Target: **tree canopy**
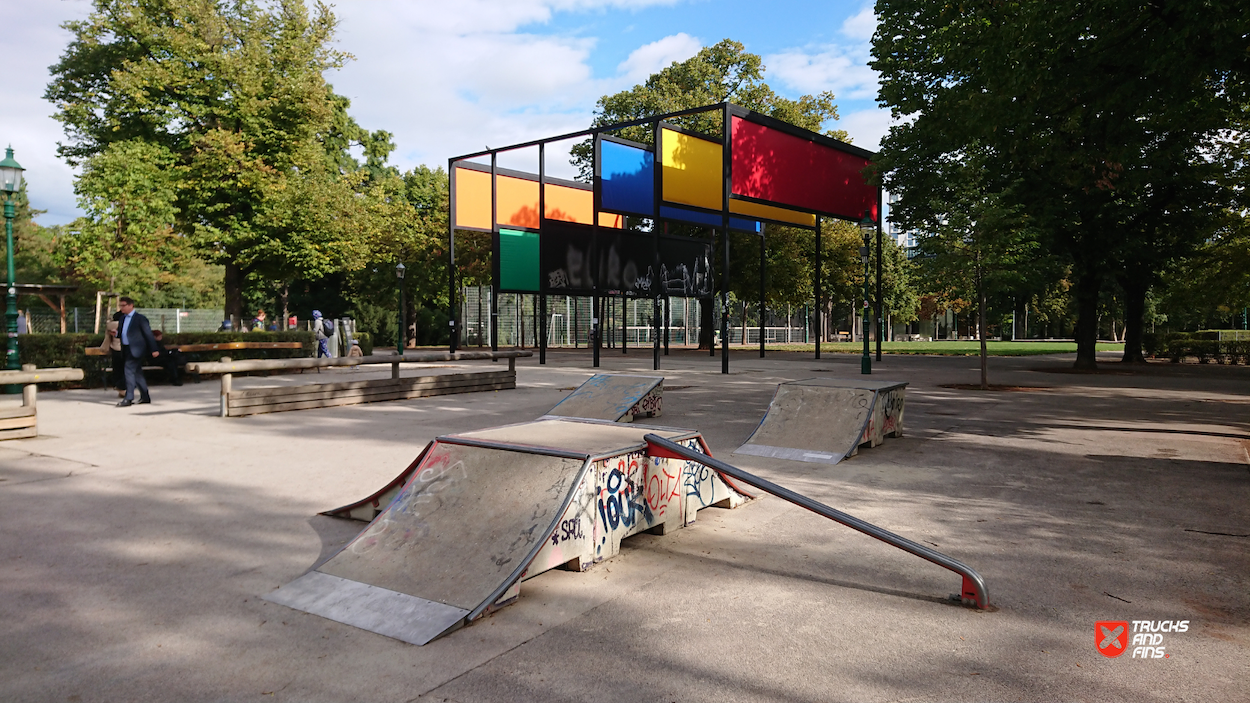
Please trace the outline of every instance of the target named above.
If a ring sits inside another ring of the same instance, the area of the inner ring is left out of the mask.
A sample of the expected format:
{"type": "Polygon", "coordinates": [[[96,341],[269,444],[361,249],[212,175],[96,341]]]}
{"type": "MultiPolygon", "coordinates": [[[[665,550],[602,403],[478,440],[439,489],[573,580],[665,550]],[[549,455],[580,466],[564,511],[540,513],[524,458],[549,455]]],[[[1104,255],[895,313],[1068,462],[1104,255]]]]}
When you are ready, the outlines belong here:
{"type": "MultiPolygon", "coordinates": [[[[70,164],[83,164],[99,183],[125,181],[127,170],[149,170],[122,155],[147,158],[161,165],[174,199],[144,217],[161,217],[207,261],[225,266],[226,313],[240,318],[244,281],[253,273],[272,279],[318,278],[332,272],[359,269],[368,262],[359,245],[362,183],[384,174],[380,164],[392,145],[386,132],[367,134],[346,115],[347,100],[334,94],[322,75],[350,57],[330,48],[336,20],[325,4],[316,3],[311,13],[300,0],[217,2],[209,0],[97,0],[87,20],[65,23],[75,38],[54,67],[46,96],[55,106],[68,138],[58,149],[70,164]],[[346,151],[354,144],[364,145],[368,168],[362,171],[346,151]]],[[[100,253],[141,257],[137,240],[100,253]]],[[[88,210],[97,221],[105,210],[88,210]]]]}
{"type": "MultiPolygon", "coordinates": [[[[1235,158],[1226,146],[1235,117],[1245,105],[1247,14],[1233,2],[1025,2],[926,3],[921,0],[879,0],[872,66],[881,74],[880,99],[901,121],[883,142],[880,161],[888,189],[924,207],[950,196],[941,183],[947,171],[977,167],[979,192],[1026,215],[1046,250],[1067,260],[1076,282],[1078,366],[1093,367],[1100,287],[1116,274],[1126,283],[1146,283],[1127,292],[1139,299],[1167,263],[1187,254],[1211,234],[1219,213],[1235,194],[1219,180],[1235,158]]],[[[1140,313],[1129,328],[1140,330],[1140,313]]]]}

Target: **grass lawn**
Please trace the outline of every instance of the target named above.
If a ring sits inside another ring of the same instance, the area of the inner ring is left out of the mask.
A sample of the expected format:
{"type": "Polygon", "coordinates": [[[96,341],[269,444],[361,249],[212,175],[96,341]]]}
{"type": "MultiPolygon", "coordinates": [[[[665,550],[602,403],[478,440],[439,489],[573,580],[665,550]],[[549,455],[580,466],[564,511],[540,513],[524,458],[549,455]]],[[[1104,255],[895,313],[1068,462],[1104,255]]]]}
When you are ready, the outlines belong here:
{"type": "MultiPolygon", "coordinates": [[[[890,354],[907,354],[970,356],[980,355],[980,344],[976,341],[941,341],[937,342],[882,342],[882,352],[890,354]]],[[[994,356],[1015,356],[1076,353],[1076,342],[1014,342],[988,341],[987,354],[994,356]]],[[[821,343],[822,352],[861,354],[862,342],[853,343],[841,342],[837,343],[821,343]]],[[[778,351],[814,352],[814,344],[769,344],[766,349],[778,351]]],[[[1097,351],[1123,351],[1123,343],[1097,343],[1097,351]]],[[[870,349],[875,355],[876,343],[870,342],[870,349]]]]}

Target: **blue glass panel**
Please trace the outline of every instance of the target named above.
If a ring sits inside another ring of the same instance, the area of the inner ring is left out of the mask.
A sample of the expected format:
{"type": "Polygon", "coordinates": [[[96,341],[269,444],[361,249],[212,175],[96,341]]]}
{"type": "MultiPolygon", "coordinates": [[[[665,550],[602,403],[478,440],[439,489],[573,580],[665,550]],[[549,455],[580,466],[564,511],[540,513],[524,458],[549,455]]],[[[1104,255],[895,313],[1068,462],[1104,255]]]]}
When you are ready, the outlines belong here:
{"type": "Polygon", "coordinates": [[[654,157],[650,151],[602,139],[600,143],[600,172],[601,206],[603,210],[621,213],[631,213],[649,217],[654,216],[654,157]]]}
{"type": "MultiPolygon", "coordinates": [[[[722,215],[718,214],[661,205],[660,215],[661,219],[675,220],[719,228],[722,224],[722,215]]],[[[756,233],[760,233],[760,223],[757,221],[730,216],[730,227],[735,230],[756,233]]]]}

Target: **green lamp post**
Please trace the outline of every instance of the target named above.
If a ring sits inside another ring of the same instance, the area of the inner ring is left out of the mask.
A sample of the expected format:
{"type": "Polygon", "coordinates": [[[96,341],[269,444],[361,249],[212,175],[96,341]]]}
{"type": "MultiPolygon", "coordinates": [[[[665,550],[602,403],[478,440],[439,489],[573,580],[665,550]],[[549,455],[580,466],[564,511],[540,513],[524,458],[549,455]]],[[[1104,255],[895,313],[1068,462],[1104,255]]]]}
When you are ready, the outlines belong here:
{"type": "Polygon", "coordinates": [[[864,273],[863,322],[862,334],[863,342],[863,349],[861,363],[861,373],[866,375],[871,373],[872,360],[870,354],[869,333],[870,325],[869,280],[870,236],[876,232],[876,222],[866,213],[858,225],[863,238],[863,245],[860,250],[864,273]]]}
{"type": "Polygon", "coordinates": [[[399,326],[397,339],[398,353],[402,355],[406,349],[407,338],[404,281],[406,269],[404,264],[400,261],[395,268],[398,283],[399,301],[399,326]]]}
{"type": "Polygon", "coordinates": [[[0,189],[5,194],[4,213],[6,236],[6,246],[8,283],[7,290],[6,323],[8,339],[6,363],[5,368],[9,370],[20,370],[18,342],[18,318],[14,254],[13,221],[16,216],[14,199],[21,189],[23,169],[13,158],[13,150],[11,146],[6,149],[6,156],[0,163],[0,189]]]}

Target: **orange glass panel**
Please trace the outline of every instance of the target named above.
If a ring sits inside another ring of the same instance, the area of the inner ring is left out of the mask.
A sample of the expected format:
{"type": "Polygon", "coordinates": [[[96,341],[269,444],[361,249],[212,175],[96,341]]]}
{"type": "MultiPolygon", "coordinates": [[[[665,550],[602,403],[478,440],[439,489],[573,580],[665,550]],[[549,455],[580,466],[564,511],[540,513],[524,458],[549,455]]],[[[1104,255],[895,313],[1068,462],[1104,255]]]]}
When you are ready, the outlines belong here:
{"type": "Polygon", "coordinates": [[[539,227],[538,205],[539,197],[538,183],[530,180],[500,175],[497,179],[497,219],[500,226],[509,226],[535,229],[539,227]]]}
{"type": "MultiPolygon", "coordinates": [[[[546,185],[545,215],[548,219],[585,224],[592,224],[593,204],[593,192],[552,183],[546,185]]],[[[614,228],[621,228],[623,218],[619,215],[599,213],[599,226],[614,228]]]]}
{"type": "Polygon", "coordinates": [[[493,224],[491,220],[491,193],[490,174],[457,166],[454,171],[456,197],[455,210],[455,227],[468,229],[493,230],[493,224]]]}

